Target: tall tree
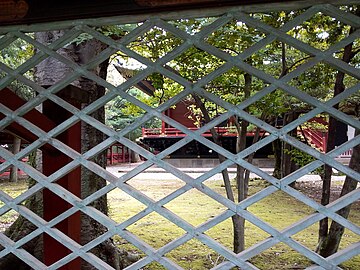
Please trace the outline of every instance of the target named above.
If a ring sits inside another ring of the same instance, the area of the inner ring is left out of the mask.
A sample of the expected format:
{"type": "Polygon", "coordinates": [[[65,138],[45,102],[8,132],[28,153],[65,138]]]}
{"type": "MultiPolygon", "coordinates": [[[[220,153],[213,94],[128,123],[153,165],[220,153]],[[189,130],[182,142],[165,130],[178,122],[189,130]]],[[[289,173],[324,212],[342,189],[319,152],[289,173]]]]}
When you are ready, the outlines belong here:
{"type": "MultiPolygon", "coordinates": [[[[331,255],[337,251],[342,235],[344,231],[344,227],[333,221],[330,227],[328,218],[325,218],[319,222],[319,241],[317,249],[320,254],[326,257],[331,255]]],[[[329,119],[328,134],[334,134],[334,136],[328,136],[326,148],[326,153],[334,150],[337,145],[336,141],[345,136],[341,132],[341,122],[330,115],[329,119]]],[[[321,204],[326,205],[330,202],[332,171],[332,167],[328,165],[324,165],[324,170],[322,190],[321,204]]],[[[346,89],[344,81],[345,75],[343,71],[338,71],[336,75],[334,87],[334,96],[338,95],[346,89]]],[[[355,48],[353,43],[351,43],[345,47],[342,53],[342,60],[346,63],[350,63],[352,59],[356,56],[359,50],[355,48]]],[[[358,182],[348,177],[347,177],[342,189],[341,196],[345,195],[356,188],[358,182]]],[[[359,172],[359,146],[354,148],[349,167],[359,172]]],[[[348,217],[351,205],[350,205],[340,211],[339,214],[346,218],[348,217]]],[[[360,15],[360,8],[358,7],[352,10],[356,15],[360,15]]],[[[354,27],[351,27],[348,31],[348,36],[355,31],[354,27]]],[[[339,109],[339,104],[336,104],[332,107],[339,109]]]]}
{"type": "MultiPolygon", "coordinates": [[[[102,51],[106,46],[99,41],[94,39],[87,39],[80,43],[73,43],[64,48],[58,50],[58,53],[80,65],[88,62],[102,51]]],[[[47,58],[36,67],[35,74],[36,80],[38,84],[46,86],[52,85],[73,72],[71,68],[53,58],[47,58]]],[[[121,251],[108,239],[90,251],[116,269],[122,269],[128,264],[131,257],[125,251],[121,251]]],[[[81,177],[81,197],[84,199],[106,185],[106,181],[102,178],[86,169],[82,168],[81,177]]],[[[85,244],[103,234],[107,229],[95,223],[89,216],[82,214],[81,219],[81,244],[85,244]]],[[[85,152],[104,140],[104,134],[93,127],[82,122],[81,152],[85,152]]],[[[88,94],[88,102],[83,104],[85,106],[96,100],[105,94],[105,88],[84,77],[83,77],[72,83],[88,94]]],[[[4,233],[15,241],[20,239],[35,229],[35,226],[21,216],[4,233]]],[[[31,269],[26,264],[14,256],[10,255],[0,260],[0,269],[31,269]]],[[[41,260],[43,252],[42,237],[38,237],[36,240],[27,243],[22,247],[41,260]]],[[[38,193],[26,202],[27,207],[40,216],[43,216],[43,207],[42,194],[38,193]]],[[[41,32],[35,34],[36,40],[44,44],[49,44],[64,34],[64,31],[54,31],[50,32],[41,32]]],[[[107,200],[105,195],[92,203],[90,205],[107,215],[108,212],[107,200]]],[[[105,61],[97,67],[92,70],[98,76],[105,79],[107,73],[108,61],[105,61]]],[[[103,123],[105,122],[105,115],[103,107],[91,114],[92,117],[103,123]]],[[[105,152],[94,159],[96,163],[103,167],[106,165],[105,152]]],[[[81,270],[90,270],[96,268],[83,261],[82,263],[81,270]]],[[[30,186],[35,183],[32,179],[30,186]]]]}
{"type": "MultiPolygon", "coordinates": [[[[15,155],[16,154],[20,151],[21,145],[21,139],[16,136],[14,136],[13,141],[12,149],[12,153],[15,155]]],[[[15,166],[11,166],[10,168],[9,181],[12,182],[17,182],[18,178],[18,168],[15,166]]]]}

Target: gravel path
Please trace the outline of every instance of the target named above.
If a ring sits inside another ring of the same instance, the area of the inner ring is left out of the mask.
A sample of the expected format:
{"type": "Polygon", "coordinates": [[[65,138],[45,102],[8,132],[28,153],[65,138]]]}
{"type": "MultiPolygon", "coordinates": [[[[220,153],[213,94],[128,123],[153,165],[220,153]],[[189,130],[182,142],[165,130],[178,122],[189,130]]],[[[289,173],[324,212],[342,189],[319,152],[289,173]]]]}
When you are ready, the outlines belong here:
{"type": "MultiPolygon", "coordinates": [[[[157,179],[162,180],[166,179],[173,180],[179,178],[161,168],[155,167],[150,167],[143,172],[135,176],[134,179],[152,180],[157,179]]],[[[107,170],[116,176],[119,177],[134,169],[134,168],[142,163],[128,163],[119,165],[107,167],[107,170]]],[[[200,176],[210,170],[212,168],[180,168],[178,169],[187,174],[192,178],[196,178],[200,176]]],[[[299,182],[303,182],[307,181],[314,182],[321,181],[320,177],[317,175],[308,174],[298,179],[299,182]]],[[[228,168],[230,178],[235,178],[236,174],[236,168],[228,168]]],[[[222,176],[220,173],[215,175],[207,180],[222,180],[222,176]]],[[[333,176],[333,181],[345,181],[345,176],[333,176]]],[[[260,168],[264,171],[269,174],[273,173],[273,168],[260,168]]],[[[260,177],[253,173],[250,173],[250,178],[257,178],[260,177]]]]}

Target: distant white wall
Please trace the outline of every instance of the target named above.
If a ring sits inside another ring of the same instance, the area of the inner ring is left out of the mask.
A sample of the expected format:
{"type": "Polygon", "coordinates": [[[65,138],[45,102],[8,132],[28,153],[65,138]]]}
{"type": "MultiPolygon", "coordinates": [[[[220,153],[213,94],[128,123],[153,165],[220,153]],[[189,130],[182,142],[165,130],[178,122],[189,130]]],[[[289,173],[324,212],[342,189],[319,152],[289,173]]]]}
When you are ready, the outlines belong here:
{"type": "Polygon", "coordinates": [[[351,126],[348,126],[347,137],[348,135],[348,140],[352,139],[353,137],[354,139],[355,130],[356,129],[351,126]]]}

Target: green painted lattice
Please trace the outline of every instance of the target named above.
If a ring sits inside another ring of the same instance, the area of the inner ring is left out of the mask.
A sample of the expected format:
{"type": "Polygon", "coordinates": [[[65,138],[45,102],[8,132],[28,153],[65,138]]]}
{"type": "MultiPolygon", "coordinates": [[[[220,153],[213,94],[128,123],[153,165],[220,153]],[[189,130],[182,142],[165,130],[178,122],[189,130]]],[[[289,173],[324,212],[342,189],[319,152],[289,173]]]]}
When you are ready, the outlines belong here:
{"type": "Polygon", "coordinates": [[[322,153],[289,135],[290,131],[321,113],[326,113],[359,130],[360,122],[355,118],[337,110],[333,106],[359,92],[360,86],[359,82],[360,74],[358,66],[345,63],[336,57],[336,53],[350,43],[359,39],[360,30],[356,30],[350,35],[325,50],[320,50],[288,34],[287,32],[320,13],[332,17],[356,29],[360,26],[360,18],[331,5],[316,5],[302,12],[278,29],[266,24],[241,8],[230,8],[217,12],[190,15],[194,17],[216,16],[213,22],[203,27],[199,32],[189,33],[178,28],[167,20],[186,18],[186,13],[160,14],[145,20],[138,18],[120,17],[36,25],[0,27],[0,48],[4,49],[18,39],[36,47],[36,54],[24,63],[16,67],[0,62],[0,70],[5,76],[0,79],[0,89],[7,88],[14,80],[29,86],[38,94],[14,112],[0,103],[0,112],[6,116],[0,123],[1,130],[15,121],[40,138],[15,155],[1,147],[0,156],[6,160],[0,167],[1,172],[14,165],[36,180],[37,184],[14,199],[0,190],[0,198],[4,205],[0,209],[1,216],[13,209],[39,228],[15,243],[0,233],[0,243],[4,248],[0,253],[0,258],[12,253],[35,269],[57,269],[78,257],[99,269],[113,269],[98,257],[92,255],[90,250],[114,235],[120,236],[142,251],[147,255],[126,269],[140,269],[154,261],[169,269],[184,269],[165,255],[192,239],[196,239],[222,256],[225,260],[212,269],[232,269],[235,265],[245,269],[259,269],[249,260],[280,242],[303,255],[313,262],[311,269],[342,269],[338,265],[360,254],[360,242],[354,244],[328,258],[322,257],[292,237],[327,216],[359,236],[360,230],[358,225],[339,216],[336,211],[360,199],[360,191],[356,190],[326,206],[321,205],[289,185],[301,177],[326,164],[360,182],[360,175],[334,158],[360,143],[360,136],[355,137],[327,154],[322,153]],[[282,179],[277,179],[246,160],[245,156],[278,139],[313,156],[317,159],[282,179]],[[280,190],[314,209],[313,214],[280,231],[250,212],[246,208],[280,190]],[[234,164],[238,164],[266,180],[270,185],[240,203],[232,202],[204,184],[207,179],[234,164]],[[323,63],[352,77],[357,82],[337,96],[324,102],[297,88],[290,82],[319,63],[323,63]],[[263,129],[270,135],[237,154],[232,153],[202,136],[204,132],[226,120],[233,114],[263,129]],[[312,109],[296,120],[279,129],[272,126],[247,112],[247,108],[278,89],[308,104],[312,109]],[[240,253],[236,254],[206,234],[207,230],[237,214],[272,236],[240,253]],[[308,60],[280,79],[255,67],[246,60],[274,42],[280,41],[309,56],[308,60]],[[226,158],[224,162],[195,179],[168,163],[164,158],[195,139],[226,158]],[[225,112],[196,131],[191,131],[179,123],[164,115],[163,112],[191,94],[195,94],[222,107],[225,112]],[[194,226],[166,208],[166,204],[194,188],[225,207],[225,211],[198,226],[194,226]],[[235,105],[206,90],[208,84],[233,68],[246,72],[264,82],[263,87],[248,99],[235,105]],[[128,133],[155,117],[184,133],[185,137],[162,152],[155,155],[128,139],[128,133]],[[183,235],[158,249],[151,247],[139,237],[131,233],[127,228],[153,212],[157,213],[185,231],[183,235]],[[181,179],[186,184],[157,202],[131,186],[127,182],[154,164],[181,179]],[[126,91],[137,83],[155,72],[159,73],[181,85],[184,90],[156,108],[148,106],[126,91]],[[207,37],[232,21],[240,22],[264,34],[262,39],[235,55],[207,43],[207,37]],[[146,209],[119,224],[97,212],[89,204],[117,187],[145,205],[146,209]],[[123,98],[147,112],[135,122],[117,133],[89,115],[118,96],[123,98]],[[194,82],[164,66],[193,46],[219,59],[219,67],[194,82]],[[145,162],[119,178],[92,162],[92,158],[115,143],[119,142],[146,158],[145,162]],[[107,233],[82,246],[52,227],[78,211],[83,212],[107,228],[107,233]],[[108,185],[90,196],[82,200],[57,185],[56,180],[80,165],[106,179],[108,185]],[[160,58],[153,61],[129,48],[129,44],[155,27],[159,28],[182,40],[181,44],[160,58]],[[95,75],[91,69],[118,52],[124,54],[142,64],[145,68],[129,79],[117,86],[95,75]],[[84,108],[80,111],[56,95],[58,91],[83,76],[109,89],[107,94],[84,108]],[[87,123],[105,134],[108,139],[85,153],[79,153],[54,138],[79,120],[87,123]],[[72,253],[51,266],[47,266],[22,249],[22,245],[43,233],[46,233],[66,246],[72,253]],[[22,203],[46,187],[73,206],[62,215],[48,222],[27,209],[22,203]],[[22,117],[27,112],[48,99],[54,101],[74,115],[49,132],[44,132],[22,117]],[[48,177],[20,160],[46,143],[50,144],[74,160],[48,177]],[[88,34],[108,46],[88,63],[81,66],[59,54],[57,50],[66,46],[81,34],[88,34]],[[47,57],[51,57],[73,69],[73,73],[50,87],[45,89],[24,75],[47,57]],[[98,31],[99,26],[131,23],[143,21],[140,25],[118,41],[98,31]],[[29,32],[66,29],[66,34],[47,46],[37,42],[29,32]]]}

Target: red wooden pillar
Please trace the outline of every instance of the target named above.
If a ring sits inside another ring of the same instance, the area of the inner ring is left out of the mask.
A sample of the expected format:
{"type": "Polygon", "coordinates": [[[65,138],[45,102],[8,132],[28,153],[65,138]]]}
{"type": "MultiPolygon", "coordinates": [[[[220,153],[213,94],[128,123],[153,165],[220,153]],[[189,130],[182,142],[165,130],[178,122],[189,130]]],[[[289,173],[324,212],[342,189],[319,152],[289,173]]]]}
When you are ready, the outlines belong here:
{"type": "MultiPolygon", "coordinates": [[[[44,219],[49,221],[61,214],[72,206],[48,189],[45,189],[43,193],[44,207],[44,219]]],[[[44,264],[50,265],[71,253],[66,247],[48,235],[44,233],[44,264]]],[[[51,152],[46,152],[43,152],[43,172],[47,177],[73,160],[59,151],[51,152]]],[[[55,226],[57,228],[76,242],[80,243],[81,219],[79,211],[55,226]]],[[[75,195],[81,198],[81,168],[78,167],[57,181],[56,183],[60,185],[75,195]]],[[[69,128],[56,138],[61,141],[76,151],[81,152],[81,124],[78,123],[69,128]]],[[[58,125],[72,115],[56,104],[50,101],[46,101],[43,105],[43,114],[58,125]]],[[[63,270],[77,270],[81,268],[81,259],[77,258],[59,269],[63,270]]],[[[81,104],[71,103],[79,108],[81,104]]]]}
{"type": "Polygon", "coordinates": [[[114,164],[113,155],[113,146],[111,145],[109,149],[110,153],[110,165],[113,165],[114,164]]]}
{"type": "MultiPolygon", "coordinates": [[[[34,108],[23,116],[23,117],[41,129],[47,132],[72,115],[56,104],[46,100],[43,105],[43,114],[34,108]]],[[[69,157],[59,151],[48,145],[42,146],[43,164],[43,173],[48,176],[55,172],[71,161],[69,157]]],[[[44,215],[44,219],[49,221],[70,208],[70,205],[49,190],[43,190],[44,215]]],[[[44,234],[44,264],[50,265],[64,257],[71,252],[61,244],[46,234],[44,234]]],[[[56,226],[56,227],[75,241],[80,242],[81,221],[79,211],[56,226]]],[[[81,152],[81,126],[79,122],[57,137],[57,138],[76,151],[81,152]]],[[[81,197],[81,169],[77,168],[56,182],[77,196],[81,197]]],[[[0,102],[9,108],[15,110],[24,104],[25,102],[9,89],[1,89],[0,102]]],[[[72,86],[67,89],[61,90],[63,98],[79,108],[80,108],[80,101],[86,98],[81,90],[72,86]]],[[[14,121],[12,124],[5,128],[14,134],[31,142],[37,139],[37,136],[14,121]]],[[[80,269],[81,261],[79,258],[74,260],[60,269],[65,270],[76,270],[80,269]]],[[[0,119],[4,119],[4,115],[0,114],[0,119]]]]}

